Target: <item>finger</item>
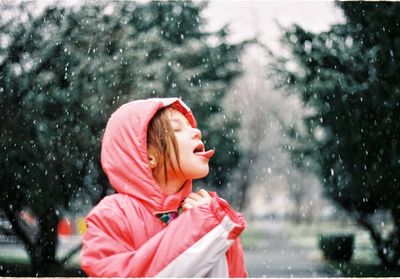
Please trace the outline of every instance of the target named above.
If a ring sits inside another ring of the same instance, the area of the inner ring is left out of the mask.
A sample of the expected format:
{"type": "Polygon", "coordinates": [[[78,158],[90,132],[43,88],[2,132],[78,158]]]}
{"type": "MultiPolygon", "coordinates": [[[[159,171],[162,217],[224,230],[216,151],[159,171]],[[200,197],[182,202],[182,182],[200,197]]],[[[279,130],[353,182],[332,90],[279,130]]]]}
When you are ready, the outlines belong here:
{"type": "Polygon", "coordinates": [[[188,203],[194,206],[196,206],[200,204],[201,204],[202,200],[203,199],[200,199],[196,200],[189,197],[186,199],[185,198],[185,203],[188,203]]]}
{"type": "Polygon", "coordinates": [[[199,195],[204,198],[211,198],[210,194],[205,190],[204,189],[200,189],[197,193],[199,195]]]}
{"type": "Polygon", "coordinates": [[[195,193],[190,193],[192,194],[189,194],[188,198],[190,198],[194,200],[198,200],[202,198],[199,194],[195,193]]]}
{"type": "Polygon", "coordinates": [[[189,209],[194,207],[192,205],[188,203],[184,203],[182,206],[182,207],[184,210],[188,210],[189,209]]]}

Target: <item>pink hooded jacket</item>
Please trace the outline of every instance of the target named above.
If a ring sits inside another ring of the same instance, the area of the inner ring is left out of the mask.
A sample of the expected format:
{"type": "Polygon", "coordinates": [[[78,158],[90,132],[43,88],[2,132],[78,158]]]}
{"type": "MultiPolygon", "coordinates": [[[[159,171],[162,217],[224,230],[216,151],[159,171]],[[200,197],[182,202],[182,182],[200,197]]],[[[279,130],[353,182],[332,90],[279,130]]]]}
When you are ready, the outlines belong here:
{"type": "Polygon", "coordinates": [[[247,277],[239,235],[245,227],[245,221],[242,215],[234,211],[227,202],[212,193],[212,200],[210,204],[198,206],[183,212],[177,218],[166,224],[157,215],[168,212],[176,212],[180,204],[192,191],[192,181],[187,181],[181,190],[176,194],[168,195],[157,185],[148,162],[147,143],[147,128],[151,119],[159,109],[171,105],[185,115],[192,126],[196,128],[196,122],[191,111],[183,102],[176,98],[166,98],[164,99],[152,99],[130,102],[120,107],[111,117],[105,130],[102,142],[101,162],[111,184],[118,193],[104,198],[87,216],[87,230],[83,238],[83,245],[81,255],[81,267],[89,276],[98,277],[247,277]]]}

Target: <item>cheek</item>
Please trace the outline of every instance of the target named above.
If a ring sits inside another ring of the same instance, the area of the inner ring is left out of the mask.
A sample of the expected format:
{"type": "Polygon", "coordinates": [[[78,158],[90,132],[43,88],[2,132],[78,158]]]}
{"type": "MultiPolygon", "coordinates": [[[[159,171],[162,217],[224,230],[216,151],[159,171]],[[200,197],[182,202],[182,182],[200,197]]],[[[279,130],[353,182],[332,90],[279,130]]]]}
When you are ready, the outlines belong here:
{"type": "Polygon", "coordinates": [[[186,142],[182,136],[176,136],[177,150],[178,148],[179,153],[179,157],[181,160],[188,156],[188,155],[190,151],[190,147],[185,144],[186,142]]]}

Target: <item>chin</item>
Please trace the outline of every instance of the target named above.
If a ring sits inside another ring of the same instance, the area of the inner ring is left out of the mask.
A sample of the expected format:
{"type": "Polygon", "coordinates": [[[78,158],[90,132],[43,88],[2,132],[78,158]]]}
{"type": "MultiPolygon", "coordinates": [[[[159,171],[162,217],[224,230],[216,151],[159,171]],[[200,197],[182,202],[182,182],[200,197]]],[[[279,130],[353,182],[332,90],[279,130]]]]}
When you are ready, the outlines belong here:
{"type": "Polygon", "coordinates": [[[209,173],[209,168],[206,169],[195,173],[192,176],[193,179],[200,179],[206,177],[209,173]]]}

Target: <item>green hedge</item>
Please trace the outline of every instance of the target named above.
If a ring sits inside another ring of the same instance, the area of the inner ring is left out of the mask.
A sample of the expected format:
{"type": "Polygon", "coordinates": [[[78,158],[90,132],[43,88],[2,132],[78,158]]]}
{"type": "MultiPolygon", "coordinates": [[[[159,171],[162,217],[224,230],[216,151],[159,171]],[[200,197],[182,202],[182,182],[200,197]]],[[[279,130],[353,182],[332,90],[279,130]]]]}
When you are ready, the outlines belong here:
{"type": "Polygon", "coordinates": [[[353,254],[354,246],[354,234],[329,234],[327,235],[319,235],[319,247],[323,253],[324,258],[328,260],[341,261],[350,261],[353,254]]]}

